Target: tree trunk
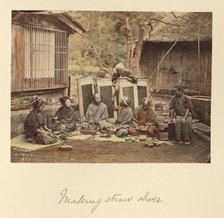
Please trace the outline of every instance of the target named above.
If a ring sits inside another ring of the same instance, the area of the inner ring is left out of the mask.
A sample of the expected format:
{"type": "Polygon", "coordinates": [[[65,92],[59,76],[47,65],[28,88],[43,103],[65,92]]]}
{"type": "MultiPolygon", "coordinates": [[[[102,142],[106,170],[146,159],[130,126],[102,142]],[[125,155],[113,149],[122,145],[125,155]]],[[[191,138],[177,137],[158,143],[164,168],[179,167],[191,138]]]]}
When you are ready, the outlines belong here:
{"type": "Polygon", "coordinates": [[[142,18],[139,18],[138,21],[139,31],[138,40],[136,44],[133,56],[132,63],[132,70],[135,76],[137,77],[141,77],[140,68],[140,60],[142,51],[144,35],[144,22],[142,18]]]}
{"type": "Polygon", "coordinates": [[[127,38],[127,67],[128,69],[132,69],[132,64],[130,63],[132,63],[133,47],[133,40],[132,31],[131,27],[129,23],[129,18],[126,18],[125,24],[126,22],[127,38]]]}

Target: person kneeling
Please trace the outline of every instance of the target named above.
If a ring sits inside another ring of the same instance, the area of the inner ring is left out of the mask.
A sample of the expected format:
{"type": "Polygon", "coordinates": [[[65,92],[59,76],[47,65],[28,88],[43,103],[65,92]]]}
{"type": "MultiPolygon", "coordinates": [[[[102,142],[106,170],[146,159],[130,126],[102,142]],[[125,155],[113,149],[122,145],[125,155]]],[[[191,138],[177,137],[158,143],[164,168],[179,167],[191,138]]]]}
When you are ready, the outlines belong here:
{"type": "Polygon", "coordinates": [[[121,100],[118,107],[113,109],[118,111],[118,116],[116,122],[117,127],[116,136],[120,137],[124,137],[128,135],[128,128],[130,125],[132,121],[133,115],[132,108],[130,107],[131,103],[131,101],[128,97],[124,96],[121,100]]]}
{"type": "Polygon", "coordinates": [[[37,98],[34,99],[33,106],[33,110],[31,111],[30,112],[26,118],[24,123],[24,127],[25,135],[27,142],[30,142],[38,144],[52,144],[56,142],[57,142],[58,139],[54,134],[45,124],[44,119],[42,115],[42,112],[45,105],[45,102],[41,99],[37,97],[37,98]]]}
{"type": "Polygon", "coordinates": [[[60,98],[61,105],[62,105],[57,111],[55,114],[54,120],[55,122],[55,130],[59,130],[58,131],[62,130],[73,131],[76,129],[76,125],[75,114],[74,110],[71,105],[71,101],[69,97],[68,96],[64,96],[60,98]]]}
{"type": "Polygon", "coordinates": [[[101,100],[101,96],[99,93],[95,93],[93,97],[94,97],[94,99],[92,103],[88,106],[85,118],[85,120],[82,124],[82,129],[92,128],[93,129],[103,129],[106,124],[107,126],[107,122],[109,117],[107,105],[102,102],[101,100]]]}
{"type": "Polygon", "coordinates": [[[137,107],[134,113],[134,120],[136,123],[135,125],[129,128],[129,132],[132,136],[133,135],[147,134],[153,137],[158,137],[159,135],[157,120],[157,115],[155,111],[153,110],[152,106],[152,102],[151,98],[145,97],[144,99],[143,97],[142,104],[138,107],[137,107]]]}

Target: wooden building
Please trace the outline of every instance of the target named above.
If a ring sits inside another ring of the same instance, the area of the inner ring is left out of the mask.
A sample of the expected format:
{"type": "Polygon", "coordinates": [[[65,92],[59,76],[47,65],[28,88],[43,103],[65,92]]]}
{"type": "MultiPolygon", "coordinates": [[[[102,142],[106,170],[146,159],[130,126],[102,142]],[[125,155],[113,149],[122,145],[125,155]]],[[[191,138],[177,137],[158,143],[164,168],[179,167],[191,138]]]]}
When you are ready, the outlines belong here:
{"type": "Polygon", "coordinates": [[[188,13],[183,19],[174,18],[173,26],[162,24],[154,33],[149,36],[145,36],[140,61],[140,68],[142,76],[149,79],[150,89],[152,96],[154,96],[156,102],[164,103],[168,111],[170,95],[175,84],[180,83],[185,86],[185,93],[191,97],[194,107],[195,114],[197,119],[206,124],[210,124],[211,116],[212,64],[212,13],[208,12],[188,13]]]}
{"type": "Polygon", "coordinates": [[[53,13],[42,11],[12,11],[12,35],[11,68],[11,92],[12,96],[36,95],[49,94],[54,94],[56,98],[66,93],[66,90],[68,86],[68,40],[70,34],[78,33],[82,35],[85,33],[84,28],[73,18],[66,13],[53,13]]]}
{"type": "Polygon", "coordinates": [[[59,98],[63,95],[67,94],[67,89],[69,84],[68,69],[68,45],[69,35],[76,33],[83,35],[85,32],[84,28],[79,23],[66,13],[55,13],[43,11],[12,11],[12,25],[11,48],[11,103],[15,104],[16,111],[11,106],[11,132],[12,136],[22,133],[24,121],[29,111],[30,104],[21,105],[27,97],[32,98],[33,95],[37,95],[44,99],[48,104],[44,111],[44,116],[47,120],[47,115],[53,115],[60,105],[59,102],[59,98]]]}
{"type": "Polygon", "coordinates": [[[151,90],[162,91],[160,90],[167,91],[171,90],[176,83],[182,83],[190,92],[199,94],[200,95],[211,96],[211,82],[212,60],[212,38],[209,36],[198,37],[194,35],[185,34],[179,38],[177,34],[169,34],[163,32],[162,34],[156,35],[144,41],[140,62],[141,75],[150,79],[150,86],[151,90]]]}

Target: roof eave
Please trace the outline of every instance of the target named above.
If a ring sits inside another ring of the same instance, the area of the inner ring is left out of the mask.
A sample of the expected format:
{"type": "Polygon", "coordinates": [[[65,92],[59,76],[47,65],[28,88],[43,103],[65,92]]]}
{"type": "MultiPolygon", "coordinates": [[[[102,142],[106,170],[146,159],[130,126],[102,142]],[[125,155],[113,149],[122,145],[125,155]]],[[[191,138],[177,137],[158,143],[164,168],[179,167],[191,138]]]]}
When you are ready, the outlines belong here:
{"type": "Polygon", "coordinates": [[[84,35],[86,31],[81,24],[79,24],[76,20],[66,13],[60,13],[56,14],[52,14],[55,15],[58,19],[59,20],[64,23],[70,28],[73,30],[75,31],[72,33],[76,32],[80,34],[80,35],[84,35]]]}
{"type": "Polygon", "coordinates": [[[50,14],[42,11],[34,12],[26,12],[18,11],[18,12],[13,18],[12,22],[15,23],[19,23],[16,21],[19,16],[23,16],[34,14],[42,15],[47,16],[54,16],[58,21],[63,23],[68,27],[69,31],[68,33],[70,34],[74,34],[76,32],[81,35],[83,36],[84,35],[86,31],[83,26],[79,23],[72,17],[65,12],[63,13],[52,13],[50,14]]]}

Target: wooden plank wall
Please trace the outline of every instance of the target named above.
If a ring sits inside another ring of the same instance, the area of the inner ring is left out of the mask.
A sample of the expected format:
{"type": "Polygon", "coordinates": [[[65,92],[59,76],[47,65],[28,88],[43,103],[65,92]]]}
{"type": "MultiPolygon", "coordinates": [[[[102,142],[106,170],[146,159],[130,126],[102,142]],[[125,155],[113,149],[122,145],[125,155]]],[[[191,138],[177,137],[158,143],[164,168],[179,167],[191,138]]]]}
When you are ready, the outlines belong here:
{"type": "MultiPolygon", "coordinates": [[[[198,59],[197,42],[178,42],[174,48],[166,57],[159,67],[150,81],[150,88],[159,90],[160,89],[171,90],[176,83],[181,82],[185,85],[190,89],[195,91],[199,91],[203,95],[211,95],[211,57],[212,53],[211,48],[211,42],[201,42],[200,69],[198,73],[198,59]]],[[[144,44],[140,64],[141,72],[144,77],[150,77],[157,66],[159,62],[165,54],[167,50],[171,47],[173,43],[159,42],[153,42],[144,44]]]]}
{"type": "Polygon", "coordinates": [[[12,91],[16,90],[16,85],[17,75],[16,71],[17,73],[16,64],[16,29],[14,25],[12,25],[11,34],[11,89],[12,91]]]}
{"type": "Polygon", "coordinates": [[[16,25],[12,25],[12,43],[11,58],[12,56],[11,65],[11,90],[14,91],[22,91],[24,87],[24,83],[25,63],[25,55],[24,36],[24,30],[22,26],[16,25]]]}

